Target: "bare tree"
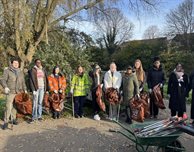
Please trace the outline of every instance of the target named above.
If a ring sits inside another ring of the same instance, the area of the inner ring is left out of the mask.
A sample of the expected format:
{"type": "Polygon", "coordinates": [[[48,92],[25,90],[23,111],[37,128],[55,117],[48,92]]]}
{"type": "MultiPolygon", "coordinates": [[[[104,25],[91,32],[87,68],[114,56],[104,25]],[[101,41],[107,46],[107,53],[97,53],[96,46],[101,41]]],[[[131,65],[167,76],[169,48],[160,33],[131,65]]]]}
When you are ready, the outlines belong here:
{"type": "MultiPolygon", "coordinates": [[[[3,32],[0,38],[3,44],[1,49],[5,50],[6,54],[13,56],[17,56],[21,59],[22,63],[22,68],[26,64],[30,63],[40,43],[40,42],[44,41],[48,44],[48,32],[54,30],[56,26],[60,26],[62,22],[66,22],[71,16],[83,10],[87,10],[94,7],[96,5],[102,5],[104,1],[107,4],[108,1],[113,2],[120,0],[89,0],[91,1],[85,0],[8,0],[1,0],[0,3],[0,27],[3,32]]],[[[159,1],[157,0],[129,0],[128,3],[133,4],[132,2],[139,2],[137,4],[144,4],[150,6],[154,5],[153,1],[159,1]]]]}
{"type": "Polygon", "coordinates": [[[160,33],[159,29],[156,25],[152,25],[150,26],[144,31],[143,38],[146,39],[154,39],[159,37],[160,33]]]}
{"type": "Polygon", "coordinates": [[[120,10],[119,10],[115,8],[111,8],[113,9],[109,9],[103,10],[103,12],[97,15],[101,15],[99,16],[98,16],[95,22],[98,29],[98,34],[102,39],[105,46],[109,53],[110,54],[114,53],[118,46],[125,41],[130,39],[132,35],[132,32],[134,27],[133,23],[129,22],[127,18],[123,16],[123,15],[120,10]]]}
{"type": "Polygon", "coordinates": [[[194,9],[193,0],[186,0],[181,4],[174,10],[172,10],[169,14],[168,13],[166,18],[168,29],[168,31],[173,34],[179,34],[188,33],[192,33],[194,30],[194,9]]]}
{"type": "Polygon", "coordinates": [[[182,41],[187,48],[185,48],[190,50],[191,43],[193,43],[190,40],[190,33],[193,33],[194,31],[194,4],[193,0],[185,0],[184,2],[179,5],[176,9],[171,11],[166,17],[167,31],[167,35],[170,36],[174,36],[177,34],[182,36],[180,37],[182,37],[180,41],[182,41]]]}

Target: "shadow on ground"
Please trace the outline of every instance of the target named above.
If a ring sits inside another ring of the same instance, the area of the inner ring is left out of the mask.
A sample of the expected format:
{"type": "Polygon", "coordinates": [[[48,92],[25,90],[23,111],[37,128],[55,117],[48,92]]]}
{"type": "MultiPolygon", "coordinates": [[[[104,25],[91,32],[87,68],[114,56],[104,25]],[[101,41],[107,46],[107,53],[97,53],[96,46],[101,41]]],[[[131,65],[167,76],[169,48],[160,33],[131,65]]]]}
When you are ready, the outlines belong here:
{"type": "Polygon", "coordinates": [[[50,129],[40,132],[38,132],[30,134],[25,134],[17,136],[12,136],[8,138],[7,143],[7,144],[3,149],[4,152],[79,152],[91,152],[89,151],[96,152],[114,152],[121,151],[119,152],[135,151],[133,146],[132,145],[131,147],[126,138],[122,136],[117,134],[118,135],[111,135],[103,134],[99,132],[94,128],[90,128],[78,129],[73,128],[64,126],[58,126],[58,128],[54,130],[50,129]]]}

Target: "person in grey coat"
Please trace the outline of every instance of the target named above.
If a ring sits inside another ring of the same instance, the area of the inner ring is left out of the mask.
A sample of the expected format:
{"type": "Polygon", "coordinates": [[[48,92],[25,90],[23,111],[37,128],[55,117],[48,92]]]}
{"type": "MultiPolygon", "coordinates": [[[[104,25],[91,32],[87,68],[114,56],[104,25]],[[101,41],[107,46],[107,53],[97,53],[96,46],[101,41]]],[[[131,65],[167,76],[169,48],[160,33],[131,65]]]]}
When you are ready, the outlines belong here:
{"type": "Polygon", "coordinates": [[[125,105],[126,109],[126,113],[127,117],[126,122],[130,124],[132,123],[132,121],[130,117],[130,108],[129,104],[131,99],[135,96],[140,97],[139,94],[140,93],[139,89],[139,85],[138,80],[136,74],[132,72],[132,68],[133,67],[129,66],[128,67],[125,74],[124,75],[122,79],[122,83],[123,99],[123,104],[125,105]]]}
{"type": "Polygon", "coordinates": [[[4,89],[4,91],[6,95],[6,106],[4,118],[4,123],[3,128],[4,130],[8,128],[8,123],[10,119],[10,117],[14,125],[17,125],[18,123],[16,119],[16,114],[17,112],[14,106],[13,107],[13,102],[16,94],[22,92],[27,92],[26,90],[26,86],[24,78],[24,74],[23,73],[19,67],[19,59],[15,58],[14,57],[11,61],[11,65],[7,68],[6,67],[3,74],[3,78],[1,82],[1,83],[4,89]]]}

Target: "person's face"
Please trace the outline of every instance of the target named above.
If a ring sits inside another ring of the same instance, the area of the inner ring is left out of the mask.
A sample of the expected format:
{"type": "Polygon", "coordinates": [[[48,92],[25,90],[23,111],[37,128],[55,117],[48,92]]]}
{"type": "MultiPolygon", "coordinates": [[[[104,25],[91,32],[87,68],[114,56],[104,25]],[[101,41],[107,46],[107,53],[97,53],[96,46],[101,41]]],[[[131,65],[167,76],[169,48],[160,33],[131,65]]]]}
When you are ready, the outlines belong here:
{"type": "Polygon", "coordinates": [[[155,61],[154,64],[156,68],[159,68],[160,66],[160,61],[155,61]]]}
{"type": "Polygon", "coordinates": [[[132,69],[127,69],[127,73],[130,74],[132,73],[132,69]]]}
{"type": "Polygon", "coordinates": [[[58,74],[60,71],[60,69],[58,68],[55,69],[55,74],[58,74]]]}
{"type": "Polygon", "coordinates": [[[37,67],[41,67],[42,65],[40,60],[37,60],[35,64],[36,64],[37,67]]]}
{"type": "Polygon", "coordinates": [[[110,66],[110,70],[111,72],[115,72],[117,67],[116,66],[115,64],[111,64],[110,66]]]}
{"type": "Polygon", "coordinates": [[[137,61],[135,63],[135,68],[138,69],[139,69],[141,64],[139,63],[141,62],[137,61]]]}
{"type": "Polygon", "coordinates": [[[19,68],[19,62],[17,61],[13,61],[12,65],[15,69],[19,68]]]}
{"type": "Polygon", "coordinates": [[[78,70],[79,73],[83,73],[83,67],[79,67],[78,70]]]}
{"type": "Polygon", "coordinates": [[[181,70],[182,72],[182,65],[178,64],[176,67],[176,71],[180,72],[181,70]]]}
{"type": "Polygon", "coordinates": [[[100,69],[96,69],[96,74],[99,74],[100,73],[100,69]]]}

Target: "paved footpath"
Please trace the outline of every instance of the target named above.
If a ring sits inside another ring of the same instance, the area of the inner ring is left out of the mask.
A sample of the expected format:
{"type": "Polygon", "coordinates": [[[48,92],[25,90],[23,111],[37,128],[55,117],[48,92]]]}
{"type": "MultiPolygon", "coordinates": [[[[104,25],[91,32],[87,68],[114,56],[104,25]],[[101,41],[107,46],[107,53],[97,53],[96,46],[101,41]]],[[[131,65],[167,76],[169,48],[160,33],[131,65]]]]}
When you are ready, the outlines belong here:
{"type": "MultiPolygon", "coordinates": [[[[13,130],[0,130],[0,152],[135,152],[135,145],[123,136],[119,134],[115,133],[110,133],[108,130],[111,128],[118,128],[118,125],[108,121],[104,120],[99,121],[95,121],[89,118],[76,119],[68,118],[61,118],[63,119],[56,120],[48,119],[42,122],[38,122],[34,124],[28,124],[27,122],[23,122],[16,126],[15,125],[13,130]]],[[[186,148],[187,152],[194,152],[194,137],[187,134],[182,134],[179,139],[186,148]]],[[[169,114],[169,110],[164,110],[160,112],[159,119],[167,118],[169,114]]],[[[148,151],[152,152],[156,151],[152,146],[148,151]]],[[[4,122],[0,121],[0,125],[4,122]]]]}

